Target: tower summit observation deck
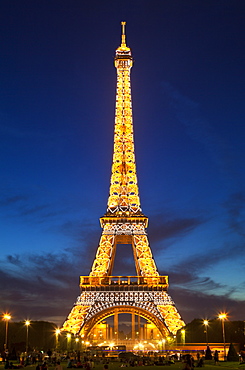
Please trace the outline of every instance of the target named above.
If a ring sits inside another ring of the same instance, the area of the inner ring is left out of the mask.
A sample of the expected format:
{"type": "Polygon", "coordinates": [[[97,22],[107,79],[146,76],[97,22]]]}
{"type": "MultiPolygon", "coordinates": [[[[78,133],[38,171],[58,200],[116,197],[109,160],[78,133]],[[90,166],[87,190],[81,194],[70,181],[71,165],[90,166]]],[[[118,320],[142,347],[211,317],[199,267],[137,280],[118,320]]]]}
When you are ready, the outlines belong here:
{"type": "Polygon", "coordinates": [[[113,156],[110,187],[106,213],[100,219],[102,233],[89,276],[81,276],[80,281],[81,292],[63,326],[63,330],[87,337],[95,325],[108,317],[123,313],[134,313],[153,323],[163,337],[177,332],[184,324],[171,298],[167,292],[168,286],[168,276],[160,276],[151,251],[146,230],[148,223],[148,219],[143,213],[141,208],[137,178],[134,144],[130,73],[133,64],[131,49],[126,45],[125,22],[122,22],[121,44],[116,50],[114,61],[117,72],[117,81],[113,156]],[[121,244],[131,244],[133,253],[137,276],[112,276],[116,247],[121,244]]]}

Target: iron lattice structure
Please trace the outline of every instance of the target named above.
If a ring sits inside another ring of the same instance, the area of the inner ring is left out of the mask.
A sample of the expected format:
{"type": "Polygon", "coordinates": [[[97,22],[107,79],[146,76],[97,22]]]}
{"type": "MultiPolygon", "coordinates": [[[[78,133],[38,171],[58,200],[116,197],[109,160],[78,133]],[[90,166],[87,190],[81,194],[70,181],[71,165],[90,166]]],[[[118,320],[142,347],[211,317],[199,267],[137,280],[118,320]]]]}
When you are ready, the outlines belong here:
{"type": "Polygon", "coordinates": [[[63,330],[86,337],[96,324],[107,317],[116,313],[134,313],[154,323],[163,336],[176,333],[184,324],[177,310],[173,301],[167,292],[168,286],[168,277],[159,275],[150,247],[146,231],[149,219],[143,214],[141,209],[137,179],[134,144],[130,73],[133,64],[133,60],[130,48],[126,45],[125,22],[122,22],[121,46],[116,49],[115,64],[117,71],[117,85],[115,119],[114,148],[110,189],[106,214],[99,219],[103,230],[95,258],[89,276],[84,276],[80,278],[81,293],[73,307],[63,326],[63,330]],[[131,244],[133,252],[137,276],[111,276],[113,268],[117,244],[131,244]]]}

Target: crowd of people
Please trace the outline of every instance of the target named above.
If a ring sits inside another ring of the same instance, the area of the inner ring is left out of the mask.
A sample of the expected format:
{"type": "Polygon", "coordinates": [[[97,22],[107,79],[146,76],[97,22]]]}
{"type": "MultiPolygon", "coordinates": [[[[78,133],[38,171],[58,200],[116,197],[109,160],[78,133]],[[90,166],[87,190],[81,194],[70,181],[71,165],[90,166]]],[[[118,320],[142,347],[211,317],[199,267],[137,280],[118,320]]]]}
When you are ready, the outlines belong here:
{"type": "MultiPolygon", "coordinates": [[[[92,370],[98,363],[102,363],[104,367],[104,370],[108,370],[108,366],[112,359],[104,356],[100,357],[89,354],[77,352],[62,354],[49,350],[45,353],[41,351],[39,352],[35,351],[27,355],[24,353],[19,354],[17,361],[14,363],[5,358],[5,362],[4,369],[19,369],[30,365],[35,366],[35,370],[48,370],[48,366],[54,368],[54,370],[77,369],[83,368],[85,370],[92,370]]],[[[204,367],[204,354],[197,352],[195,360],[192,354],[183,354],[179,353],[162,355],[155,355],[152,357],[131,355],[127,358],[120,357],[116,360],[119,362],[119,367],[131,367],[153,365],[159,366],[170,365],[179,362],[183,364],[182,370],[192,370],[196,367],[204,367]]],[[[216,350],[211,357],[216,365],[219,363],[219,352],[216,350]]]]}

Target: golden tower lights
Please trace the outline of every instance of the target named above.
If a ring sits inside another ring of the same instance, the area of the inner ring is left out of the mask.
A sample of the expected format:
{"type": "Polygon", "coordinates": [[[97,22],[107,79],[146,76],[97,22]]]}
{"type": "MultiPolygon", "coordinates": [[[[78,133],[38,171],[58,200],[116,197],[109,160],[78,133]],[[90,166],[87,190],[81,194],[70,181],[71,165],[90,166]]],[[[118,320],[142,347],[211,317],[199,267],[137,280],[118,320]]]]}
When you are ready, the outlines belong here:
{"type": "Polygon", "coordinates": [[[168,283],[168,277],[159,275],[149,244],[146,230],[148,223],[148,218],[142,213],[138,189],[134,145],[130,73],[133,63],[131,50],[126,44],[125,26],[127,22],[122,22],[121,44],[116,50],[114,61],[117,72],[117,82],[113,157],[109,196],[106,214],[99,219],[103,230],[95,258],[89,276],[81,276],[80,281],[81,293],[63,326],[63,330],[76,334],[80,333],[83,337],[87,336],[94,326],[106,317],[120,313],[135,313],[156,325],[162,336],[176,333],[184,324],[171,298],[167,293],[168,283]],[[133,252],[137,276],[111,276],[113,268],[117,244],[131,244],[133,252]]]}

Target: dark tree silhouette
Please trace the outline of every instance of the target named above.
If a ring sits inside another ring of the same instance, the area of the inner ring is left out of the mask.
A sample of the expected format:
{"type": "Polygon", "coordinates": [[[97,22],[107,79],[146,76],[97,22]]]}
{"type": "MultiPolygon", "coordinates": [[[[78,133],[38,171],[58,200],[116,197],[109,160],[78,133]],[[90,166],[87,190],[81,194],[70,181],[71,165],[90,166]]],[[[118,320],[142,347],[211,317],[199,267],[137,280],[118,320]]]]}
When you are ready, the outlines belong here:
{"type": "Polygon", "coordinates": [[[239,361],[239,357],[235,349],[235,348],[231,342],[229,348],[229,349],[227,357],[227,361],[239,361]]]}
{"type": "Polygon", "coordinates": [[[205,360],[212,360],[212,355],[211,350],[209,346],[207,346],[207,348],[205,352],[205,360]]]}

